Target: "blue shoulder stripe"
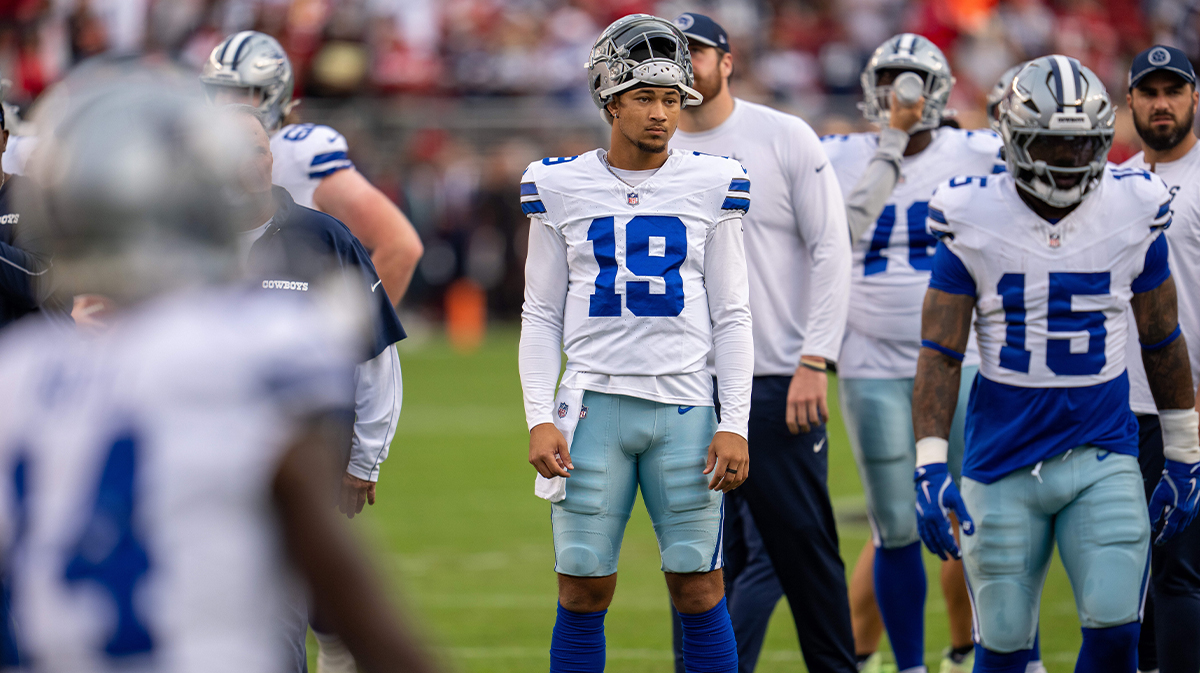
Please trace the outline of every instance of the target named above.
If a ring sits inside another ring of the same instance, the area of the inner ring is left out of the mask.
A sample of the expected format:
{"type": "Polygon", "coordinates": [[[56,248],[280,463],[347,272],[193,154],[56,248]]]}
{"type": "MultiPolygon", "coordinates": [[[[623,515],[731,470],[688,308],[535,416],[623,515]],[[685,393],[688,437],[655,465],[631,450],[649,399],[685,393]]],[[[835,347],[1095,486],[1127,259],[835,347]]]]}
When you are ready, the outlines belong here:
{"type": "Polygon", "coordinates": [[[1005,164],[994,164],[992,168],[992,174],[1005,173],[1007,169],[1005,164]]]}
{"type": "Polygon", "coordinates": [[[750,200],[744,198],[726,197],[722,205],[722,210],[741,210],[747,213],[750,205],[750,200]]]}
{"type": "Polygon", "coordinates": [[[315,167],[332,161],[343,160],[347,158],[347,154],[345,150],[316,155],[309,166],[315,167]]]}
{"type": "Polygon", "coordinates": [[[538,195],[538,191],[535,183],[529,182],[522,182],[520,185],[520,195],[523,196],[538,195]]]}
{"type": "Polygon", "coordinates": [[[529,215],[537,213],[545,213],[546,209],[542,201],[539,200],[535,201],[530,201],[521,203],[522,210],[525,215],[529,215]]]}
{"type": "Polygon", "coordinates": [[[347,160],[327,169],[308,173],[308,177],[311,179],[322,179],[339,171],[351,168],[354,168],[354,164],[347,160]]]}
{"type": "Polygon", "coordinates": [[[935,208],[929,207],[927,213],[929,218],[938,223],[943,224],[947,224],[947,221],[943,212],[935,208]]]}
{"type": "Polygon", "coordinates": [[[734,192],[750,192],[750,181],[747,179],[734,178],[730,184],[729,191],[734,192]]]}

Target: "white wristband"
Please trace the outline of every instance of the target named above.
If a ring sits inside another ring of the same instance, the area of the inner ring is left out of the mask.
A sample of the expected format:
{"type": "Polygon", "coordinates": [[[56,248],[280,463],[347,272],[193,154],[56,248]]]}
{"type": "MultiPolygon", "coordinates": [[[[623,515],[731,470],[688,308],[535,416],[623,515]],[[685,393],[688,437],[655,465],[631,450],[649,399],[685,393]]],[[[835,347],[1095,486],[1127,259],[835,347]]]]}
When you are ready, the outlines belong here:
{"type": "Polygon", "coordinates": [[[922,467],[930,464],[941,463],[946,463],[948,454],[948,440],[936,437],[926,437],[916,441],[916,467],[922,467]]]}
{"type": "Polygon", "coordinates": [[[1166,459],[1187,464],[1194,464],[1200,461],[1200,416],[1195,409],[1168,409],[1159,411],[1159,415],[1163,438],[1163,454],[1166,459]]]}

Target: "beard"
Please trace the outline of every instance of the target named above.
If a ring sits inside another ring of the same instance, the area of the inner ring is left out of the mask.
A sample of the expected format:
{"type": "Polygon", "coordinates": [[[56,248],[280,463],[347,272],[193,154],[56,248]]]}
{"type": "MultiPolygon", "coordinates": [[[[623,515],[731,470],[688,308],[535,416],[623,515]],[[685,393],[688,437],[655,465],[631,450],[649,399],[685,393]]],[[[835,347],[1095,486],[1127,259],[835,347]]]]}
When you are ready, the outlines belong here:
{"type": "Polygon", "coordinates": [[[711,100],[721,93],[725,85],[724,80],[718,69],[708,76],[702,77],[696,74],[694,81],[693,88],[702,95],[705,101],[711,100]]]}
{"type": "Polygon", "coordinates": [[[668,140],[637,140],[631,139],[640,151],[652,154],[657,154],[667,151],[668,140]]]}
{"type": "Polygon", "coordinates": [[[1195,117],[1195,113],[1189,109],[1186,117],[1164,131],[1159,131],[1151,122],[1143,125],[1136,115],[1133,116],[1134,125],[1137,132],[1144,144],[1155,151],[1164,151],[1173,148],[1179,144],[1193,128],[1195,117]]]}

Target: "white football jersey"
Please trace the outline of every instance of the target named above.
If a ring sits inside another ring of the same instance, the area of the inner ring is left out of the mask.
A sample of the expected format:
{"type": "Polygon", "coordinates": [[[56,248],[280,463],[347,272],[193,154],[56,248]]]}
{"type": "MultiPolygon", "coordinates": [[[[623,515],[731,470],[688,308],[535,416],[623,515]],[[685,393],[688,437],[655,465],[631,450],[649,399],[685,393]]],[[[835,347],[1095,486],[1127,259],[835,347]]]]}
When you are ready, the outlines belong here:
{"type": "MultiPolygon", "coordinates": [[[[922,305],[937,242],[928,225],[928,205],[937,186],[956,176],[987,176],[1003,168],[996,163],[1003,143],[991,130],[966,131],[949,127],[934,129],[931,144],[920,153],[903,158],[901,176],[878,219],[853,246],[853,268],[848,327],[852,337],[865,336],[864,344],[876,340],[886,342],[871,350],[859,346],[843,348],[838,373],[844,376],[881,377],[910,377],[915,374],[922,305]]],[[[850,195],[878,148],[878,133],[823,136],[822,141],[845,197],[850,195]]],[[[975,364],[975,352],[971,349],[968,364],[975,364]]]]}
{"type": "Polygon", "coordinates": [[[153,670],[157,672],[282,671],[289,669],[279,623],[285,592],[295,580],[286,561],[271,491],[282,453],[303,417],[319,411],[353,409],[353,369],[358,353],[350,332],[300,298],[238,291],[208,291],[158,298],[118,319],[107,333],[92,336],[36,322],[16,326],[0,345],[0,540],[12,584],[12,610],[20,654],[38,670],[75,672],[153,670]]]}
{"type": "Polygon", "coordinates": [[[689,151],[672,150],[665,164],[651,177],[633,189],[614,177],[597,150],[575,157],[546,159],[530,164],[521,181],[522,206],[526,213],[550,225],[566,242],[568,253],[568,292],[564,313],[563,338],[568,370],[616,376],[657,376],[703,372],[712,343],[712,327],[704,280],[705,241],[719,222],[743,216],[749,206],[749,181],[741,165],[731,159],[689,151]]]}
{"type": "Polygon", "coordinates": [[[987,177],[957,178],[938,188],[930,207],[930,221],[952,255],[938,256],[929,287],[977,298],[975,327],[981,359],[980,378],[973,390],[966,431],[967,447],[963,475],[986,481],[1086,443],[1117,452],[1136,453],[1137,427],[1129,410],[1125,360],[1128,304],[1133,294],[1158,287],[1170,274],[1161,229],[1170,224],[1169,193],[1160,179],[1144,171],[1110,168],[1081,204],[1055,224],[1041,218],[1021,200],[1015,183],[1007,173],[987,177]]]}
{"type": "Polygon", "coordinates": [[[347,157],[348,147],[346,139],[337,131],[328,126],[306,123],[285,126],[271,138],[270,145],[273,157],[272,182],[287,190],[297,204],[309,208],[315,208],[313,197],[316,188],[324,178],[338,171],[355,166],[347,157]]]}
{"type": "MultiPolygon", "coordinates": [[[[1172,196],[1172,224],[1165,232],[1169,247],[1169,258],[1178,293],[1178,314],[1180,326],[1188,348],[1193,384],[1194,388],[1200,385],[1200,143],[1196,143],[1189,152],[1176,161],[1147,165],[1141,152],[1122,164],[1122,168],[1150,170],[1163,179],[1172,196]]],[[[1156,407],[1147,382],[1138,341],[1136,324],[1130,311],[1130,334],[1127,354],[1131,383],[1131,406],[1136,413],[1157,413],[1156,407]]]]}

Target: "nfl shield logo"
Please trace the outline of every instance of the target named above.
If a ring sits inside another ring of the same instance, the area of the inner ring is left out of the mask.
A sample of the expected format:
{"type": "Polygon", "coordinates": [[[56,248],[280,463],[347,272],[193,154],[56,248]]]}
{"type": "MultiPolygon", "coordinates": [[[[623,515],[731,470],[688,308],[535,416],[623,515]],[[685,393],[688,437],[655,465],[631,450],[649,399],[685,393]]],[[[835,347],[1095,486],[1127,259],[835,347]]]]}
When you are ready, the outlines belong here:
{"type": "Polygon", "coordinates": [[[1056,232],[1049,234],[1049,239],[1048,243],[1051,248],[1056,248],[1060,247],[1061,243],[1059,234],[1056,232]]]}
{"type": "Polygon", "coordinates": [[[559,418],[565,418],[568,411],[568,403],[564,402],[559,404],[558,413],[559,418]]]}
{"type": "Polygon", "coordinates": [[[587,417],[588,409],[586,406],[582,406],[580,414],[580,419],[584,419],[587,417]]]}
{"type": "Polygon", "coordinates": [[[639,195],[635,192],[631,192],[627,194],[627,201],[629,206],[635,206],[639,204],[639,195]]]}

